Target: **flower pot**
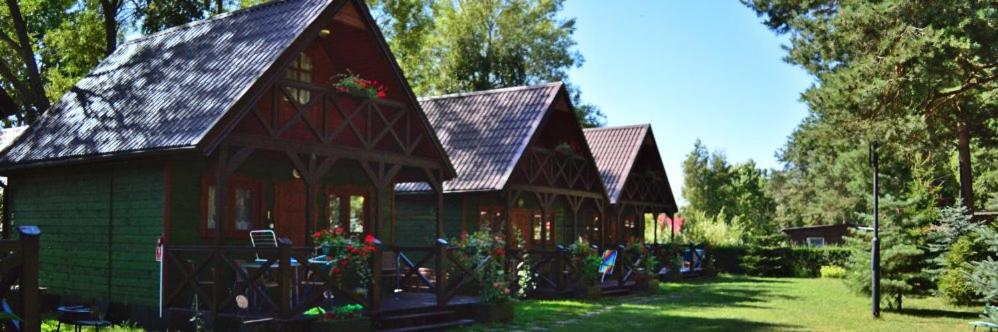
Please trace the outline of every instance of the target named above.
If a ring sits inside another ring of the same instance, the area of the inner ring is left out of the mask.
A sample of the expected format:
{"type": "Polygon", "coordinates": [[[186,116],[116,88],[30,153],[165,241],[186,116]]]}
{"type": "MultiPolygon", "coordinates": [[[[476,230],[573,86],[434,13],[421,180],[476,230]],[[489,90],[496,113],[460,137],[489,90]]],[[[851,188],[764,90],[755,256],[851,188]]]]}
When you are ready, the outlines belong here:
{"type": "Polygon", "coordinates": [[[334,320],[318,320],[311,322],[310,331],[314,332],[339,331],[356,331],[363,332],[372,330],[372,325],[370,319],[367,317],[357,317],[357,318],[334,320]]]}
{"type": "Polygon", "coordinates": [[[510,301],[499,303],[478,303],[473,306],[476,321],[483,323],[502,323],[511,321],[514,317],[514,303],[510,301]]]}
{"type": "Polygon", "coordinates": [[[575,294],[578,298],[595,300],[596,299],[600,299],[602,296],[602,288],[598,285],[578,285],[575,290],[575,294]]]}
{"type": "Polygon", "coordinates": [[[656,279],[651,279],[647,281],[647,288],[645,291],[651,294],[655,294],[658,293],[659,289],[659,284],[660,282],[656,279]]]}

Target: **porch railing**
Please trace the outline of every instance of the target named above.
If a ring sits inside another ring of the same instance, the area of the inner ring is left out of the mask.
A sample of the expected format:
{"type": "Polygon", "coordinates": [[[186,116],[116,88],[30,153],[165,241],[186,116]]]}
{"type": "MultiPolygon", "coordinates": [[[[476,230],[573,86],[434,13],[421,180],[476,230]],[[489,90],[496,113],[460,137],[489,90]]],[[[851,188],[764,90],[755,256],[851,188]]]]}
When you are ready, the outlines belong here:
{"type": "MultiPolygon", "coordinates": [[[[348,304],[360,304],[370,311],[376,311],[378,302],[373,296],[377,291],[377,285],[352,285],[332,277],[324,265],[310,262],[315,254],[315,248],[295,247],[280,242],[277,248],[256,248],[245,246],[200,246],[168,245],[164,247],[164,266],[170,273],[165,293],[163,305],[173,311],[184,311],[196,316],[207,313],[214,317],[265,318],[288,320],[295,318],[311,308],[327,303],[348,304]]],[[[377,246],[373,258],[381,255],[381,248],[377,246]]]]}

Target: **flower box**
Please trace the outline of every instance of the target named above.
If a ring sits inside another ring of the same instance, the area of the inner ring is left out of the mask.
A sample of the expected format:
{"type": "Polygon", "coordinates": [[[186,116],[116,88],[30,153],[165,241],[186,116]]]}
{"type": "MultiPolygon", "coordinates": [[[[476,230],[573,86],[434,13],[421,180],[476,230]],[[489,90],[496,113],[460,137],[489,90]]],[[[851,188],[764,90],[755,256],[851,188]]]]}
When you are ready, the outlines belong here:
{"type": "Polygon", "coordinates": [[[367,317],[356,317],[356,318],[336,320],[316,320],[310,323],[310,331],[314,332],[339,331],[352,331],[363,332],[372,330],[372,325],[371,320],[367,317]]]}
{"type": "Polygon", "coordinates": [[[483,323],[502,323],[511,321],[514,317],[514,304],[511,300],[506,302],[496,303],[478,303],[473,306],[476,321],[483,323]]]}

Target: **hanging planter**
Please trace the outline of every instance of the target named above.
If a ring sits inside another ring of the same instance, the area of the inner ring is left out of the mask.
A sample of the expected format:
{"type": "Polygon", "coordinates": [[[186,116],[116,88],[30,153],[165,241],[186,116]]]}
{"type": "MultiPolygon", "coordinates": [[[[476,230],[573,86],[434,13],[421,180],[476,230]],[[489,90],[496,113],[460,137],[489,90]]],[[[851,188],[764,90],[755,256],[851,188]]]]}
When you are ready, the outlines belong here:
{"type": "Polygon", "coordinates": [[[346,74],[340,74],[332,77],[331,80],[333,88],[340,92],[363,98],[374,99],[382,99],[386,97],[386,89],[384,85],[374,80],[369,80],[361,78],[348,70],[346,74]]]}

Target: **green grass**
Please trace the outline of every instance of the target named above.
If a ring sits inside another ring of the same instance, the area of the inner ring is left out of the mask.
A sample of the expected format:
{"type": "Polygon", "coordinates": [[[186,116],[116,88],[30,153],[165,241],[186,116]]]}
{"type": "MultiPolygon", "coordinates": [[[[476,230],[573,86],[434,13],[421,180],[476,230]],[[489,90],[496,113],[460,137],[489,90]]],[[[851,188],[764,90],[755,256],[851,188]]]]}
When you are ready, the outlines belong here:
{"type": "Polygon", "coordinates": [[[870,317],[869,299],[850,292],[840,279],[759,278],[737,276],[720,276],[712,279],[689,283],[663,284],[660,292],[654,295],[622,297],[596,302],[570,301],[525,301],[517,304],[516,319],[510,325],[481,325],[470,327],[469,331],[514,330],[541,330],[585,332],[600,331],[640,332],[645,331],[916,331],[969,331],[968,321],[976,320],[980,307],[953,307],[936,298],[905,299],[904,312],[884,312],[882,318],[875,320],[870,317]]]}

